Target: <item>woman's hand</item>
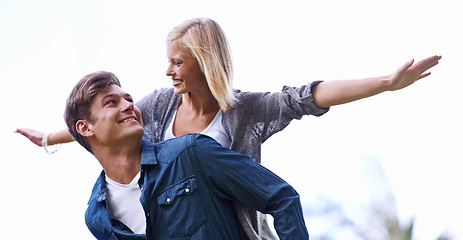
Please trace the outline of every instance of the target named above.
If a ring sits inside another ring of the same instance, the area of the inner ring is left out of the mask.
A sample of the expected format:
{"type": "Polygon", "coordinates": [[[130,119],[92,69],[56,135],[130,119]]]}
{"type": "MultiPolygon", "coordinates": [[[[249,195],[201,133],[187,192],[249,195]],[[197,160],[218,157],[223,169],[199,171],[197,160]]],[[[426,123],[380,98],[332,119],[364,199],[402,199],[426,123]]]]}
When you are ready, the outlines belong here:
{"type": "MultiPolygon", "coordinates": [[[[53,145],[58,144],[73,142],[74,140],[71,135],[68,131],[68,129],[64,129],[59,131],[50,133],[48,136],[47,141],[47,145],[49,146],[53,145]]],[[[46,134],[42,132],[37,130],[25,128],[18,128],[15,132],[21,134],[27,138],[32,142],[38,146],[43,147],[42,142],[43,138],[46,134]]]]}
{"type": "Polygon", "coordinates": [[[16,129],[15,133],[19,133],[27,138],[32,142],[37,145],[37,146],[42,147],[42,139],[45,134],[44,133],[33,129],[23,128],[20,128],[16,129]]]}
{"type": "Polygon", "coordinates": [[[412,60],[406,63],[398,69],[391,75],[389,76],[388,80],[388,90],[393,91],[401,89],[406,87],[412,84],[416,81],[428,76],[432,73],[426,71],[438,64],[438,63],[442,56],[435,55],[422,60],[416,63],[412,60]]]}

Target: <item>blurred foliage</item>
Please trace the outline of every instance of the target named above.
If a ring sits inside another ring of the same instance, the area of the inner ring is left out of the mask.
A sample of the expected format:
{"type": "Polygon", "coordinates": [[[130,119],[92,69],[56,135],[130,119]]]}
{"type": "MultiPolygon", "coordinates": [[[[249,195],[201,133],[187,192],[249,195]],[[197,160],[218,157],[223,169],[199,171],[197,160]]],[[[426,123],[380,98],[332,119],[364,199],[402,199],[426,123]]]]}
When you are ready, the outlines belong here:
{"type": "MultiPolygon", "coordinates": [[[[340,239],[359,240],[412,240],[413,235],[414,221],[413,217],[408,223],[403,223],[399,220],[395,197],[382,167],[377,159],[373,157],[364,158],[367,171],[365,171],[366,179],[370,184],[372,189],[375,189],[375,193],[368,201],[367,206],[362,209],[362,213],[354,218],[347,214],[341,203],[324,196],[315,197],[312,202],[304,204],[305,208],[304,213],[306,219],[310,219],[309,227],[311,225],[318,229],[314,234],[309,230],[311,234],[311,239],[318,240],[336,240],[340,239]]],[[[448,233],[444,232],[436,240],[453,240],[452,236],[448,233]]]]}

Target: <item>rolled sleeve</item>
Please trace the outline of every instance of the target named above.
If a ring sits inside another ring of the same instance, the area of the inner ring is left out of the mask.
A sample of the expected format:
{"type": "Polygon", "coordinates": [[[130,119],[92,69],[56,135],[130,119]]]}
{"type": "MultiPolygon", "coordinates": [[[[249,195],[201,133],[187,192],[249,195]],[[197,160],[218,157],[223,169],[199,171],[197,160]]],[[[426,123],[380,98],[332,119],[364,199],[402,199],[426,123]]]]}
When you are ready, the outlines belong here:
{"type": "Polygon", "coordinates": [[[328,112],[330,108],[320,108],[315,105],[313,99],[312,88],[324,81],[319,81],[315,81],[307,85],[300,87],[294,87],[284,86],[281,91],[289,96],[290,96],[290,102],[294,102],[291,106],[299,106],[301,111],[300,116],[309,115],[320,116],[328,112]]]}

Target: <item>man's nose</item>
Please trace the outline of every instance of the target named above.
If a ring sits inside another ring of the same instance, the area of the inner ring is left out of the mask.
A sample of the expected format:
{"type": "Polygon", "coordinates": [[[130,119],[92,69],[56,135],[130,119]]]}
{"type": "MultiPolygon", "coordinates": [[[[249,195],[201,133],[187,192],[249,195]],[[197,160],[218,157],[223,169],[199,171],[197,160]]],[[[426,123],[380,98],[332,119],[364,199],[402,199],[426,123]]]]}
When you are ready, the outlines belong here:
{"type": "Polygon", "coordinates": [[[130,111],[133,111],[134,107],[134,103],[126,100],[124,100],[124,105],[122,109],[121,108],[122,112],[130,111]]]}

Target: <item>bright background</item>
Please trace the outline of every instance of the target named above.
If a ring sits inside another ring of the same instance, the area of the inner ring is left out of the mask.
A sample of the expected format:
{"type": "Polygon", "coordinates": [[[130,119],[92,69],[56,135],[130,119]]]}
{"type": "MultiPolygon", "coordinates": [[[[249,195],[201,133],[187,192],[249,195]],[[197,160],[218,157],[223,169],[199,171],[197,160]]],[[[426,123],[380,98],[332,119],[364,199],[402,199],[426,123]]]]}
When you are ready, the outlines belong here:
{"type": "MultiPolygon", "coordinates": [[[[0,226],[2,235],[11,234],[19,239],[93,239],[86,227],[83,216],[93,184],[101,170],[99,163],[76,143],[66,145],[51,157],[13,131],[19,127],[29,127],[48,132],[65,128],[62,118],[65,100],[73,85],[85,74],[99,70],[113,71],[119,78],[125,90],[139,100],[155,88],[170,87],[171,81],[165,74],[167,63],[164,40],[169,30],[186,19],[194,17],[208,17],[217,21],[225,31],[231,44],[235,67],[235,88],[247,91],[280,91],[283,85],[299,86],[314,80],[350,79],[390,74],[404,63],[413,58],[417,60],[436,54],[444,56],[439,65],[432,69],[432,75],[404,90],[386,93],[350,104],[334,107],[325,115],[319,118],[309,116],[294,122],[286,129],[269,140],[263,147],[263,164],[292,184],[300,193],[304,208],[312,208],[311,203],[321,196],[339,202],[350,217],[360,219],[365,204],[390,189],[395,195],[399,220],[405,225],[415,218],[414,239],[435,239],[443,232],[448,232],[456,239],[463,239],[463,222],[462,165],[463,155],[461,146],[463,114],[459,113],[463,48],[461,4],[456,1],[391,0],[387,1],[334,0],[320,1],[201,1],[41,0],[1,0],[0,5],[0,73],[3,109],[0,131],[3,140],[1,145],[0,178],[3,185],[0,208],[3,222],[0,226]],[[385,174],[386,184],[374,185],[375,171],[370,169],[376,160],[385,174]]],[[[308,230],[314,235],[325,227],[306,213],[308,230]]],[[[351,236],[342,239],[357,239],[351,236]]]]}

